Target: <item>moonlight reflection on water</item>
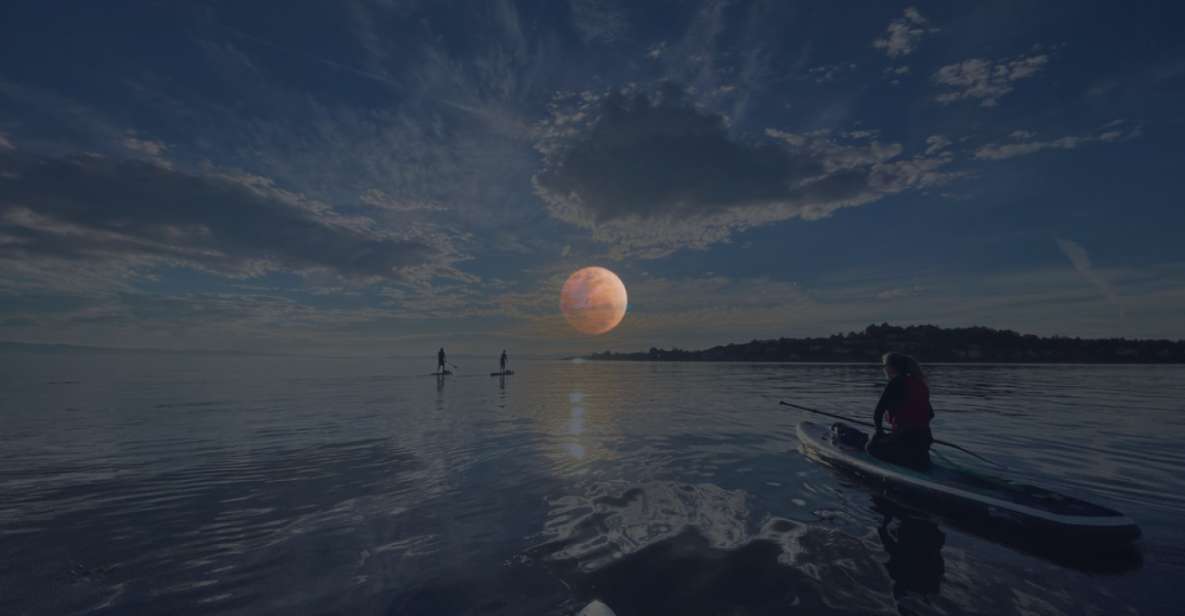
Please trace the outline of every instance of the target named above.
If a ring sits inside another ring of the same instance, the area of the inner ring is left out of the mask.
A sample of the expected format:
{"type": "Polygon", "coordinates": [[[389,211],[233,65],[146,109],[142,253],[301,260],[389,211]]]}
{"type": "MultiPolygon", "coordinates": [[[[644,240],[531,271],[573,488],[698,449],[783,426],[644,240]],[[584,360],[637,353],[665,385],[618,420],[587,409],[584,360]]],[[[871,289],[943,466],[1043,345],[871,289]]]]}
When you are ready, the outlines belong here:
{"type": "Polygon", "coordinates": [[[1135,558],[1100,564],[1038,551],[881,499],[865,485],[806,458],[798,449],[794,428],[803,417],[776,405],[781,398],[858,415],[875,402],[877,366],[521,361],[513,379],[451,378],[442,388],[413,361],[376,368],[372,360],[143,357],[85,357],[67,369],[55,358],[28,356],[7,365],[0,464],[0,613],[189,613],[534,614],[571,616],[594,599],[602,599],[621,616],[636,614],[924,613],[1081,614],[1173,613],[1181,556],[1185,456],[1179,446],[1185,384],[1180,366],[932,366],[937,432],[988,457],[1008,459],[1018,478],[1115,507],[1137,520],[1145,533],[1135,558]],[[1121,430],[1103,428],[1121,404],[1126,418],[1121,430]]]}

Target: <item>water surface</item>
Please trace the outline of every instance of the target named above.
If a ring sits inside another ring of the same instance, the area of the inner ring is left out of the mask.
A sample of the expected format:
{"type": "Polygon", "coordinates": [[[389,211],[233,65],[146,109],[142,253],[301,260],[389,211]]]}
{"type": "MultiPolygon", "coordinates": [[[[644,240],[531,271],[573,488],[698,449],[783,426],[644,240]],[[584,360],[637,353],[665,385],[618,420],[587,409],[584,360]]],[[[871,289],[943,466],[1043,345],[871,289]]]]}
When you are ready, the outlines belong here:
{"type": "Polygon", "coordinates": [[[441,381],[427,375],[434,361],[101,355],[11,354],[0,363],[0,614],[153,613],[186,614],[571,614],[597,596],[624,616],[632,614],[1159,614],[1174,613],[1185,568],[1185,452],[1185,366],[938,366],[931,368],[938,435],[1008,464],[1016,477],[1119,509],[1137,520],[1145,533],[1133,555],[1102,562],[1030,551],[1005,537],[986,537],[888,499],[800,454],[793,429],[805,415],[777,406],[778,399],[867,416],[884,381],[876,366],[851,365],[517,362],[512,378],[489,378],[497,362],[467,358],[456,375],[441,381]]]}

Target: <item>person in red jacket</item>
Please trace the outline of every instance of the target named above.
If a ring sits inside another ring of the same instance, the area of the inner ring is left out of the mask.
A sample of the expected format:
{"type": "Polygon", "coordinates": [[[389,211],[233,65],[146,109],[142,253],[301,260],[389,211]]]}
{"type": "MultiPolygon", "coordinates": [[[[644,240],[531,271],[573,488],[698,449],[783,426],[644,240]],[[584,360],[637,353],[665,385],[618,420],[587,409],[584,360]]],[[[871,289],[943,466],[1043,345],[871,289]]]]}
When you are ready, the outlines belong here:
{"type": "Polygon", "coordinates": [[[868,444],[868,451],[876,457],[907,466],[922,469],[929,468],[929,448],[933,440],[930,425],[934,412],[930,402],[928,383],[921,367],[915,359],[907,355],[891,352],[883,355],[882,364],[885,375],[890,379],[877,404],[874,414],[875,434],[868,444]],[[883,430],[883,420],[887,417],[892,430],[886,434],[883,430]]]}

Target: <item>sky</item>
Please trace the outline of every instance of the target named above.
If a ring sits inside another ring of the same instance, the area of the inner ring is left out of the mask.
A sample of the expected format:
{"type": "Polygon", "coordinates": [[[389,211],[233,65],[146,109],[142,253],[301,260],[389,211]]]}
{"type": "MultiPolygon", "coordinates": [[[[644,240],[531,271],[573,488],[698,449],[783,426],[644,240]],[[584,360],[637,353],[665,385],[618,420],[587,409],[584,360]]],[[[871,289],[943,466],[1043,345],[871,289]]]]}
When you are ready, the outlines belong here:
{"type": "Polygon", "coordinates": [[[442,345],[454,353],[547,354],[678,346],[686,349],[768,337],[831,335],[877,323],[991,326],[1047,336],[1185,338],[1185,212],[1180,184],[1185,156],[1185,46],[1179,3],[1047,2],[940,3],[626,0],[249,2],[214,0],[49,3],[10,0],[0,10],[0,340],[121,347],[428,356],[442,345]],[[592,264],[616,271],[629,291],[629,312],[617,330],[598,336],[580,335],[559,314],[559,290],[569,273],[592,264]]]}

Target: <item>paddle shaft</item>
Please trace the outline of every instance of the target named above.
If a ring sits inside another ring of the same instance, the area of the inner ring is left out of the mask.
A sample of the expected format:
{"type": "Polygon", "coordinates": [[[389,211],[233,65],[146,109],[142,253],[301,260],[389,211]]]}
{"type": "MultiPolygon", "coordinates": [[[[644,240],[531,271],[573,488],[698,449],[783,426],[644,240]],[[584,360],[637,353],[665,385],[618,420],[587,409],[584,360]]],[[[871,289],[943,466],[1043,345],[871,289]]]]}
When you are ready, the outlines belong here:
{"type": "Polygon", "coordinates": [[[869,427],[876,428],[875,424],[872,423],[854,419],[848,417],[794,404],[783,401],[779,401],[779,404],[786,406],[795,408],[817,414],[847,421],[856,424],[863,425],[869,427]]]}
{"type": "MultiPolygon", "coordinates": [[[[835,418],[870,427],[877,428],[876,424],[853,419],[843,416],[822,411],[808,407],[782,401],[778,404],[829,417],[835,418]]],[[[956,444],[936,439],[932,439],[933,443],[950,447],[960,450],[981,460],[1002,468],[1007,468],[1002,465],[965,448],[956,444]]]]}

